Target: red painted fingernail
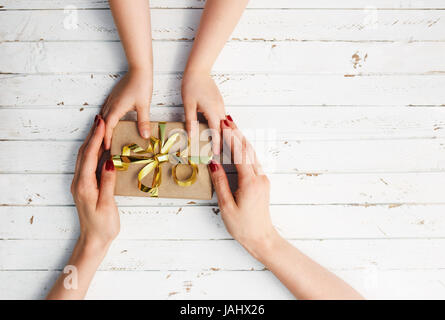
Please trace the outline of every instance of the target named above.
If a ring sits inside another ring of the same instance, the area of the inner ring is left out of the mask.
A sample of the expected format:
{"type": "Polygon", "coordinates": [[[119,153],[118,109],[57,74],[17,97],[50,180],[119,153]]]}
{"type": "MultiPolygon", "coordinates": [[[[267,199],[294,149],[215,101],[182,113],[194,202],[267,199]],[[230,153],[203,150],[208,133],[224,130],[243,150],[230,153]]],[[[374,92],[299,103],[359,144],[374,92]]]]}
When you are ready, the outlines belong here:
{"type": "Polygon", "coordinates": [[[99,123],[100,119],[100,115],[96,115],[95,118],[94,123],[95,121],[96,127],[99,123]]]}
{"type": "Polygon", "coordinates": [[[212,160],[209,164],[209,165],[211,172],[215,172],[218,168],[218,165],[212,160]]]}
{"type": "Polygon", "coordinates": [[[224,120],[224,124],[227,126],[230,126],[228,121],[226,120],[224,120]]]}
{"type": "Polygon", "coordinates": [[[229,115],[227,115],[226,118],[231,122],[233,122],[233,120],[231,116],[229,115]]]}
{"type": "Polygon", "coordinates": [[[115,169],[113,161],[110,159],[106,161],[105,168],[108,171],[113,171],[115,169]]]}

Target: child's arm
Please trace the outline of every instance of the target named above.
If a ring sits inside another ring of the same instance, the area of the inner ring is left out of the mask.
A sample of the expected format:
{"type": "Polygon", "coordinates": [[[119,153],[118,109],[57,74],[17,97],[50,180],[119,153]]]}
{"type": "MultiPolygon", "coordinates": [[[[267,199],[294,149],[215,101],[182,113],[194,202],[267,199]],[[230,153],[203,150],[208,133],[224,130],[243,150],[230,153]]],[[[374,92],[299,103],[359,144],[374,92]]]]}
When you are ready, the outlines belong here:
{"type": "Polygon", "coordinates": [[[107,150],[110,148],[112,133],[120,118],[124,116],[129,110],[136,110],[138,117],[138,125],[141,136],[149,139],[150,133],[149,111],[153,87],[153,59],[150,14],[149,2],[146,0],[133,0],[129,1],[121,0],[109,0],[110,6],[128,62],[129,71],[114,88],[105,103],[102,112],[104,118],[106,123],[106,129],[104,145],[107,150]]]}
{"type": "MultiPolygon", "coordinates": [[[[210,127],[220,133],[220,120],[224,119],[225,115],[224,103],[221,95],[216,85],[210,76],[211,69],[216,59],[239,20],[249,0],[207,0],[191,53],[185,70],[182,85],[182,95],[185,111],[187,129],[190,135],[191,129],[191,122],[197,120],[197,111],[202,112],[208,121],[210,127]]],[[[220,142],[220,137],[218,133],[213,135],[213,150],[215,154],[219,154],[220,142]]]]}
{"type": "Polygon", "coordinates": [[[71,190],[78,214],[80,229],[80,236],[64,271],[60,276],[49,293],[46,299],[83,299],[93,278],[96,271],[106,254],[111,243],[119,233],[120,221],[118,210],[114,198],[114,192],[116,173],[112,160],[108,160],[102,168],[100,186],[96,178],[97,164],[103,149],[101,148],[105,132],[105,122],[98,116],[88,136],[79,151],[74,175],[71,190]]]}
{"type": "Polygon", "coordinates": [[[272,224],[269,211],[269,196],[270,190],[269,181],[262,171],[252,148],[242,135],[229,116],[227,120],[220,122],[223,133],[224,142],[231,146],[232,155],[234,159],[242,159],[243,163],[235,163],[238,174],[238,189],[233,198],[223,166],[215,162],[211,162],[209,166],[213,183],[215,187],[222,218],[228,231],[251,255],[257,259],[279,279],[297,299],[362,299],[361,295],[339,278],[309,258],[280,236],[272,224]]]}

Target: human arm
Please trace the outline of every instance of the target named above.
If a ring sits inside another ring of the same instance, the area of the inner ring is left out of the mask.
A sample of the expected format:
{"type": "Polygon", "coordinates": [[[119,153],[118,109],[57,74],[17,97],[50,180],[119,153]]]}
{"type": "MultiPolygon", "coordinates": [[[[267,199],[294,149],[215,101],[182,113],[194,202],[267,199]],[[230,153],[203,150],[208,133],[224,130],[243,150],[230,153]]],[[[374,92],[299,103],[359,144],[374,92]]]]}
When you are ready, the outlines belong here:
{"type": "Polygon", "coordinates": [[[182,83],[182,96],[184,105],[187,129],[190,136],[193,125],[197,120],[197,112],[202,112],[209,124],[209,127],[215,131],[212,136],[213,142],[213,152],[219,155],[220,145],[220,121],[225,118],[225,112],[223,99],[218,88],[210,75],[211,70],[213,65],[226,42],[239,20],[249,0],[207,0],[204,9],[195,39],[185,70],[182,83]]]}
{"type": "Polygon", "coordinates": [[[66,266],[49,293],[46,299],[83,299],[86,294],[91,281],[97,269],[105,256],[112,241],[119,233],[120,225],[118,210],[114,200],[114,190],[116,175],[113,163],[110,159],[103,165],[101,177],[99,186],[96,177],[97,162],[103,150],[102,145],[105,132],[105,124],[102,118],[98,116],[87,138],[79,151],[71,190],[77,210],[80,226],[80,235],[72,254],[66,266]]]}
{"type": "Polygon", "coordinates": [[[130,110],[137,110],[139,132],[142,137],[146,138],[150,138],[150,121],[149,112],[153,88],[153,61],[151,27],[149,2],[146,0],[133,0],[130,2],[123,0],[109,0],[111,10],[126,56],[128,63],[128,71],[114,88],[106,100],[103,107],[102,114],[106,123],[106,128],[104,145],[106,150],[110,149],[112,133],[119,120],[130,110]]]}
{"type": "Polygon", "coordinates": [[[230,147],[238,174],[238,189],[233,196],[230,190],[226,174],[219,163],[213,162],[209,165],[212,179],[217,195],[222,217],[228,231],[252,256],[258,260],[284,284],[297,299],[362,299],[359,293],[342,280],[318,264],[300,251],[279,235],[271,221],[269,209],[269,202],[270,184],[268,179],[263,173],[254,151],[238,129],[233,121],[225,120],[221,122],[224,141],[230,147]]]}

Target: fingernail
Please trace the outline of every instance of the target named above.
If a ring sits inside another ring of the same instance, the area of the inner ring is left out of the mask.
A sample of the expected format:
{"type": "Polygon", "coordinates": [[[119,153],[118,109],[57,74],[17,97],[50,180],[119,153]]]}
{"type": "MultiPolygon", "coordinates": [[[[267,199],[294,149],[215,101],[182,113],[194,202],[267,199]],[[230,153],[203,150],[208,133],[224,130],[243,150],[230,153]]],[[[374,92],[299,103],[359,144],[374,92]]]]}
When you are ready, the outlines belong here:
{"type": "Polygon", "coordinates": [[[113,171],[115,169],[113,161],[110,159],[106,161],[105,167],[106,171],[113,171]]]}
{"type": "Polygon", "coordinates": [[[100,115],[96,115],[95,118],[95,120],[94,120],[96,127],[99,123],[100,119],[100,115]]]}
{"type": "Polygon", "coordinates": [[[233,120],[231,116],[229,115],[227,115],[226,118],[231,122],[233,122],[233,120]]]}
{"type": "Polygon", "coordinates": [[[150,136],[149,131],[145,129],[145,130],[142,131],[142,137],[148,139],[150,136]]]}
{"type": "Polygon", "coordinates": [[[209,165],[211,172],[215,172],[218,168],[217,164],[212,160],[209,164],[209,165]]]}
{"type": "Polygon", "coordinates": [[[229,122],[226,120],[224,120],[224,124],[227,126],[230,126],[229,122]]]}

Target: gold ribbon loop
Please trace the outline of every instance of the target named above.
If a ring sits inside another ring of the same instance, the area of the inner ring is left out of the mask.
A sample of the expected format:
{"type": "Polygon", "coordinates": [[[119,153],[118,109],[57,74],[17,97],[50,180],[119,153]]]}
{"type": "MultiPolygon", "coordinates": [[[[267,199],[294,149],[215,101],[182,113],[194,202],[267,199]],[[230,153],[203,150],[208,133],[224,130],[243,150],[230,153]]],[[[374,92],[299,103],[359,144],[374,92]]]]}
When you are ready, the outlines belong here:
{"type": "MultiPolygon", "coordinates": [[[[150,138],[149,145],[145,150],[136,144],[132,144],[124,146],[120,155],[113,155],[112,160],[116,169],[123,171],[127,170],[130,164],[147,164],[138,172],[138,186],[139,190],[150,194],[151,197],[158,197],[159,187],[161,184],[162,170],[161,163],[169,161],[169,155],[179,162],[172,168],[172,176],[175,182],[181,186],[190,186],[196,182],[198,173],[198,166],[195,164],[200,162],[198,157],[188,157],[185,159],[179,151],[175,154],[168,154],[171,148],[179,137],[179,133],[172,134],[166,141],[166,122],[159,122],[159,135],[160,139],[153,137],[150,138]],[[187,164],[191,166],[193,171],[190,177],[184,180],[178,180],[176,173],[176,167],[180,164],[187,164]],[[145,185],[141,182],[145,177],[153,171],[154,170],[153,178],[151,188],[145,185]],[[152,154],[152,156],[143,156],[143,154],[152,154]],[[137,155],[131,155],[132,153],[137,155]]],[[[211,157],[206,157],[202,159],[206,163],[210,161],[211,157]]]]}

